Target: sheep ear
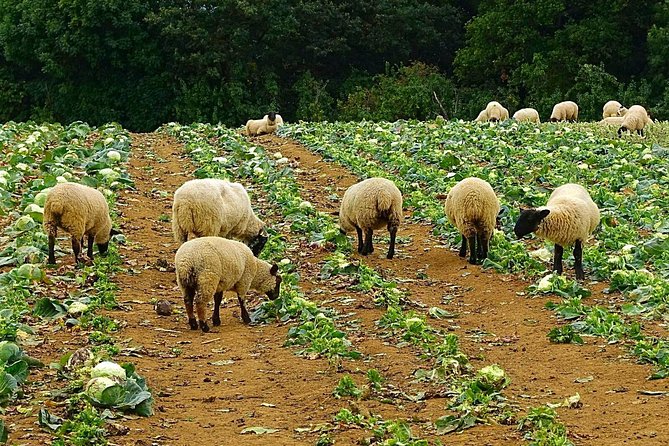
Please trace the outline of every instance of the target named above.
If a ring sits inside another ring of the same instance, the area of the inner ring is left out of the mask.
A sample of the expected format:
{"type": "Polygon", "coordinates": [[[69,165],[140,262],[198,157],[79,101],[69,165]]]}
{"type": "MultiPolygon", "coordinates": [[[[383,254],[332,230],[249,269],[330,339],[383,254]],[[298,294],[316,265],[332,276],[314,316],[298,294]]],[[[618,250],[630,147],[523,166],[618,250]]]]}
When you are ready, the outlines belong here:
{"type": "Polygon", "coordinates": [[[539,212],[539,216],[540,220],[542,220],[551,213],[549,209],[544,209],[540,211],[539,212]]]}
{"type": "Polygon", "coordinates": [[[263,237],[268,237],[268,233],[266,229],[267,228],[263,226],[258,234],[263,237]]]}
{"type": "Polygon", "coordinates": [[[110,231],[110,237],[112,236],[121,234],[121,232],[113,228],[110,231]]]}
{"type": "Polygon", "coordinates": [[[270,269],[270,274],[274,276],[278,273],[278,266],[277,264],[273,264],[270,269]]]}
{"type": "Polygon", "coordinates": [[[506,207],[501,207],[497,215],[498,217],[503,215],[504,213],[505,215],[506,209],[507,211],[506,207]]]}

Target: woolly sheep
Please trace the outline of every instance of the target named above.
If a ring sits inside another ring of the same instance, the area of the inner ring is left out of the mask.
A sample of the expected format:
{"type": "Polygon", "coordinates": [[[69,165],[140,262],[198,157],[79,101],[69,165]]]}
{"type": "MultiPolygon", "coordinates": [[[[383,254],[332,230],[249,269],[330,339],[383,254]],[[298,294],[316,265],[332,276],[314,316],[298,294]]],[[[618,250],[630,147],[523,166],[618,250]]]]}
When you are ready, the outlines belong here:
{"type": "Polygon", "coordinates": [[[280,125],[283,125],[283,121],[282,117],[274,112],[270,112],[261,119],[255,120],[248,120],[246,124],[246,134],[249,136],[255,136],[265,134],[274,133],[280,125]]]}
{"type": "Polygon", "coordinates": [[[492,122],[503,121],[509,119],[509,114],[507,109],[503,107],[500,103],[495,101],[489,102],[484,110],[480,112],[475,121],[480,122],[484,122],[488,121],[492,122]]]}
{"type": "Polygon", "coordinates": [[[268,238],[264,222],[257,217],[253,211],[248,194],[241,184],[218,179],[197,179],[188,181],[178,188],[174,194],[172,214],[172,225],[175,242],[184,243],[191,237],[217,236],[241,240],[248,245],[256,256],[261,252],[268,238]]]}
{"type": "Polygon", "coordinates": [[[340,226],[344,233],[356,231],[358,238],[358,252],[363,255],[371,254],[374,250],[372,240],[373,230],[386,226],[390,234],[390,244],[387,258],[391,260],[394,254],[397,229],[403,220],[402,201],[402,194],[392,181],[384,178],[370,178],[349,187],[343,196],[339,216],[340,226]],[[366,237],[363,244],[363,232],[366,237]]]}
{"type": "Polygon", "coordinates": [[[475,122],[487,122],[488,120],[488,118],[486,110],[485,109],[481,111],[475,120],[475,122]]]}
{"type": "Polygon", "coordinates": [[[465,258],[468,244],[470,252],[469,263],[476,264],[478,259],[482,261],[488,256],[489,242],[495,228],[500,210],[499,200],[490,184],[484,180],[474,177],[469,177],[458,182],[449,192],[446,199],[445,210],[448,219],[458,230],[462,237],[462,243],[459,255],[465,258]]]}
{"type": "Polygon", "coordinates": [[[625,115],[628,109],[621,105],[618,101],[613,100],[606,103],[603,108],[603,119],[610,117],[621,117],[625,115]]]}
{"type": "Polygon", "coordinates": [[[600,121],[599,120],[599,124],[620,126],[622,123],[624,119],[624,117],[614,116],[611,116],[604,118],[600,121]]]}
{"type": "Polygon", "coordinates": [[[515,112],[512,118],[519,122],[528,121],[526,122],[540,123],[539,115],[537,110],[533,108],[524,108],[515,112]]]}
{"type": "Polygon", "coordinates": [[[56,264],[54,251],[58,228],[64,229],[71,237],[71,242],[74,255],[75,263],[79,263],[81,250],[84,243],[84,236],[87,236],[87,256],[93,260],[93,242],[94,240],[101,254],[106,254],[111,236],[118,233],[112,227],[108,204],[102,193],[95,189],[84,185],[69,182],[58,184],[52,188],[47,197],[44,208],[43,227],[48,236],[48,264],[56,264]]]}
{"type": "Polygon", "coordinates": [[[204,333],[209,331],[205,313],[213,295],[214,305],[212,320],[214,326],[220,326],[220,306],[224,292],[231,290],[236,292],[241,310],[241,318],[248,325],[251,321],[243,299],[250,288],[266,294],[272,300],[278,298],[282,279],[277,273],[279,267],[256,258],[249,248],[243,243],[218,237],[203,237],[188,241],[180,246],[175,255],[175,263],[177,282],[181,290],[186,308],[190,329],[195,330],[199,327],[204,333]],[[197,313],[197,321],[194,312],[194,306],[197,313]]]}
{"type": "Polygon", "coordinates": [[[625,115],[618,131],[619,138],[624,130],[629,132],[636,131],[639,135],[643,137],[644,133],[643,131],[646,125],[652,122],[645,108],[639,105],[632,105],[625,115]]]}
{"type": "Polygon", "coordinates": [[[551,122],[564,121],[577,121],[578,115],[578,105],[574,102],[570,101],[567,101],[556,104],[554,107],[550,119],[551,122]]]}
{"type": "Polygon", "coordinates": [[[522,209],[514,229],[516,236],[520,238],[534,231],[540,238],[546,239],[554,243],[555,247],[553,268],[558,274],[562,274],[562,259],[564,247],[574,245],[575,270],[577,279],[585,279],[582,263],[582,245],[590,236],[598,224],[600,219],[599,209],[585,189],[581,185],[569,183],[559,187],[554,190],[545,206],[535,209],[522,209]]]}

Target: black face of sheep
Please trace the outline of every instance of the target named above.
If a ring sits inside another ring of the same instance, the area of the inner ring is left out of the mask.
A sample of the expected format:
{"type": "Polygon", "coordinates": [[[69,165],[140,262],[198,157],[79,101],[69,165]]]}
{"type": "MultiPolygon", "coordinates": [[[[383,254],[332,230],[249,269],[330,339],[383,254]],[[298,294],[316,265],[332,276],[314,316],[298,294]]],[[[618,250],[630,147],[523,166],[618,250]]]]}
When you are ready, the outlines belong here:
{"type": "Polygon", "coordinates": [[[268,119],[271,121],[275,121],[276,117],[276,113],[272,111],[268,113],[268,119]]]}
{"type": "Polygon", "coordinates": [[[280,285],[282,281],[282,277],[278,275],[278,265],[273,264],[270,270],[270,274],[276,277],[276,281],[274,289],[273,289],[266,293],[266,294],[270,300],[274,300],[279,297],[280,289],[280,285]]]}
{"type": "Polygon", "coordinates": [[[267,232],[263,230],[263,231],[253,238],[248,244],[248,246],[251,250],[255,257],[259,257],[258,256],[266,244],[268,240],[268,236],[267,232]]]}
{"type": "MultiPolygon", "coordinates": [[[[109,239],[106,243],[96,244],[101,255],[106,255],[108,251],[109,243],[110,239],[115,235],[121,234],[120,233],[120,232],[112,228],[110,231],[109,239]]],[[[92,258],[92,243],[89,243],[93,240],[91,239],[93,238],[89,239],[88,251],[88,255],[92,258]]]]}
{"type": "Polygon", "coordinates": [[[521,209],[521,213],[514,228],[514,233],[519,239],[526,235],[531,233],[537,230],[540,223],[551,211],[547,209],[540,210],[532,209],[521,209]]]}

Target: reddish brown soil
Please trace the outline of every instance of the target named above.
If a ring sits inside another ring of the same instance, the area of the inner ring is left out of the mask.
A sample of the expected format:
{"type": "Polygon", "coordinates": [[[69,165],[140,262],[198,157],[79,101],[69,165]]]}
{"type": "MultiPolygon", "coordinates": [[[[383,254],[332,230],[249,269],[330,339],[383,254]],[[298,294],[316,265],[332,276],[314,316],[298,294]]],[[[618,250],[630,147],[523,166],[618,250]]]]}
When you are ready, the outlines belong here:
{"type": "MultiPolygon", "coordinates": [[[[385,417],[410,419],[414,434],[436,438],[424,425],[448,413],[446,399],[436,396],[418,404],[404,399],[390,405],[372,397],[352,405],[331,395],[343,373],[350,373],[356,382],[364,384],[367,369],[378,368],[391,387],[412,395],[427,387],[410,382],[415,368],[427,366],[410,347],[397,348],[374,324],[383,314],[365,294],[347,291],[339,281],[319,281],[319,262],[329,253],[304,248],[299,239],[278,216],[268,211],[263,217],[296,248],[288,255],[299,268],[302,289],[307,298],[335,308],[345,315],[336,323],[345,329],[355,348],[364,354],[364,360],[343,362],[339,368],[324,359],[309,359],[295,355],[296,348],[283,346],[290,323],[247,327],[240,320],[236,300],[229,297],[221,311],[222,325],[205,334],[188,329],[172,266],[176,245],[172,240],[170,223],[158,218],[170,214],[172,192],[192,175],[193,167],[181,154],[179,143],[160,134],[134,135],[130,172],[137,190],[122,194],[122,228],[129,242],[122,250],[126,266],[133,274],[118,274],[119,300],[130,308],[111,315],[127,324],[118,336],[124,347],[135,347],[141,356],[130,358],[152,387],[156,400],[154,417],[124,420],[131,432],[111,439],[112,443],[126,445],[235,445],[258,444],[295,445],[314,444],[320,433],[295,431],[332,422],[333,415],[344,407],[385,417]],[[169,299],[175,312],[166,318],[155,313],[152,300],[169,299]],[[256,426],[278,429],[274,434],[241,434],[242,429],[256,426]]],[[[666,380],[646,381],[652,369],[635,363],[620,348],[588,337],[584,346],[550,344],[546,338],[547,330],[558,323],[543,306],[546,301],[517,295],[529,285],[511,276],[501,275],[470,266],[430,234],[430,227],[406,221],[399,234],[402,239],[395,260],[384,259],[388,244],[377,239],[375,252],[363,260],[391,279],[400,279],[413,300],[428,307],[415,310],[423,313],[432,305],[460,314],[455,320],[430,320],[430,324],[455,332],[476,368],[498,362],[513,380],[505,393],[520,410],[562,400],[579,392],[583,406],[578,409],[557,409],[576,445],[629,445],[669,444],[669,426],[662,422],[667,398],[639,395],[640,390],[668,391],[666,380]],[[592,376],[593,380],[579,385],[575,379],[592,376]]],[[[357,179],[343,168],[323,161],[298,144],[271,135],[256,140],[270,150],[279,151],[299,165],[298,176],[304,198],[323,211],[332,212],[339,207],[327,195],[339,195],[357,179]]],[[[440,437],[444,444],[471,445],[516,445],[524,442],[514,426],[478,426],[463,433],[440,437]]],[[[47,363],[86,341],[63,332],[47,338],[37,352],[47,363]]],[[[46,436],[37,432],[34,413],[23,416],[12,412],[13,438],[23,444],[44,444],[46,436]]],[[[355,444],[368,433],[357,429],[339,428],[331,433],[339,445],[355,444]]],[[[36,375],[33,387],[50,387],[56,373],[44,371],[36,375]]],[[[257,190],[251,192],[262,208],[264,196],[257,190]]]]}

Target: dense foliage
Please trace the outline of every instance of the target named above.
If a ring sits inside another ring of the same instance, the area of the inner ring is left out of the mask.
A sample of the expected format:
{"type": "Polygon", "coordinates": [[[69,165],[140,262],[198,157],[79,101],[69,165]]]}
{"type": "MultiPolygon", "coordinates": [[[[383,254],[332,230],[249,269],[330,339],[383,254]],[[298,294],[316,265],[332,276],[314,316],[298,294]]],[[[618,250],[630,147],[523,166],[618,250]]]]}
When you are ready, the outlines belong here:
{"type": "Polygon", "coordinates": [[[639,2],[567,0],[525,1],[418,1],[382,0],[375,2],[333,2],[314,0],[253,2],[246,0],[128,0],[51,2],[44,0],[0,0],[0,120],[39,119],[65,121],[84,119],[96,125],[113,119],[132,129],[152,129],[169,120],[221,122],[235,126],[270,109],[277,109],[289,120],[430,118],[438,114],[470,119],[494,96],[512,109],[534,105],[544,118],[556,101],[570,99],[580,102],[584,119],[597,118],[605,101],[614,97],[627,105],[638,102],[649,107],[657,118],[669,118],[669,1],[649,0],[639,2]]]}

